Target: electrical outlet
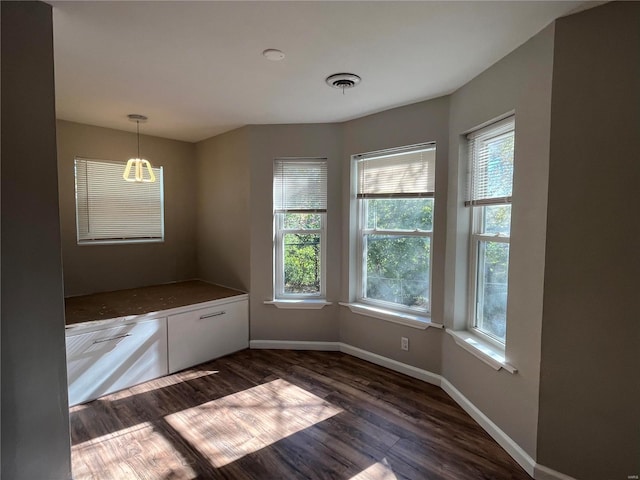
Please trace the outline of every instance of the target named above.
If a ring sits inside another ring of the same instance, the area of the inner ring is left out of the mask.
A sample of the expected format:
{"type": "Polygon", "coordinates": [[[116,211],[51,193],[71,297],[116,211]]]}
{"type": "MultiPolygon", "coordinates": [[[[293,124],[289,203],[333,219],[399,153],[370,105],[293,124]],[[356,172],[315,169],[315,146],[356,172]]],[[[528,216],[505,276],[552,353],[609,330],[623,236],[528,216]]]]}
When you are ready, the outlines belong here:
{"type": "Polygon", "coordinates": [[[401,337],[401,349],[407,351],[409,350],[409,339],[406,337],[401,337]]]}

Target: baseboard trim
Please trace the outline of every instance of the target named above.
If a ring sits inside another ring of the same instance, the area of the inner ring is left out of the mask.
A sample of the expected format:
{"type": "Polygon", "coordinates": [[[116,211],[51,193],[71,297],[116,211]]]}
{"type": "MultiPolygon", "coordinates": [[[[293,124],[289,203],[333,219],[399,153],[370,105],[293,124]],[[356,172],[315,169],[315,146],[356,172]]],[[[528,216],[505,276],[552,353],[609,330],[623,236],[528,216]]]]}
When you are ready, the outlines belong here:
{"type": "Polygon", "coordinates": [[[443,378],[441,386],[445,392],[451,396],[460,406],[526,471],[530,476],[534,477],[534,469],[536,462],[510,437],[503,431],[454,386],[447,379],[443,378]]]}
{"type": "Polygon", "coordinates": [[[340,343],[340,351],[353,356],[390,369],[395,371],[437,386],[441,386],[442,377],[437,374],[382,356],[344,343],[340,343]]]}
{"type": "Polygon", "coordinates": [[[279,349],[302,350],[331,351],[339,351],[406,375],[440,387],[466,412],[535,480],[575,480],[574,478],[561,473],[539,464],[479,409],[450,382],[442,376],[353,346],[342,342],[285,341],[271,340],[251,340],[250,349],[279,349]]]}
{"type": "Polygon", "coordinates": [[[550,468],[536,463],[535,468],[535,473],[534,478],[537,480],[576,480],[575,478],[554,470],[550,468]]]}
{"type": "Polygon", "coordinates": [[[340,346],[339,342],[306,341],[295,341],[273,340],[251,340],[248,346],[252,349],[276,349],[299,350],[331,351],[340,351],[340,346]]]}

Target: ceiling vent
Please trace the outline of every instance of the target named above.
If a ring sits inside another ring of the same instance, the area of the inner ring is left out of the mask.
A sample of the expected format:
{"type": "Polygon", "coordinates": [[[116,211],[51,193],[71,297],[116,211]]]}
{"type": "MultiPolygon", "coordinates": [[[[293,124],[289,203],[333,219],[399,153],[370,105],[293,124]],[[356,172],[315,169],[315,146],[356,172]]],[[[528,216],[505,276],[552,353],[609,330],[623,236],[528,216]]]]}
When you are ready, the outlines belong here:
{"type": "Polygon", "coordinates": [[[349,73],[339,73],[337,74],[333,74],[326,78],[326,83],[333,88],[342,89],[344,94],[344,90],[355,87],[362,79],[357,75],[349,73]]]}

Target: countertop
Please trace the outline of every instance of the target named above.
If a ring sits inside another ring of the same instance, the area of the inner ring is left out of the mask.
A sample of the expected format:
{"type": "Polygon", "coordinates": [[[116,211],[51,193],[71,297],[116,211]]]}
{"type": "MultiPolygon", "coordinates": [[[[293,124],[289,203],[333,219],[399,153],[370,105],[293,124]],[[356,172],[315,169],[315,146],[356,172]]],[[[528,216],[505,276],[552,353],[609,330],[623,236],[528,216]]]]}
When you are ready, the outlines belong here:
{"type": "Polygon", "coordinates": [[[168,284],[158,285],[72,297],[65,298],[65,317],[67,326],[81,323],[134,315],[138,315],[221,299],[246,294],[244,292],[200,281],[194,280],[168,284]]]}

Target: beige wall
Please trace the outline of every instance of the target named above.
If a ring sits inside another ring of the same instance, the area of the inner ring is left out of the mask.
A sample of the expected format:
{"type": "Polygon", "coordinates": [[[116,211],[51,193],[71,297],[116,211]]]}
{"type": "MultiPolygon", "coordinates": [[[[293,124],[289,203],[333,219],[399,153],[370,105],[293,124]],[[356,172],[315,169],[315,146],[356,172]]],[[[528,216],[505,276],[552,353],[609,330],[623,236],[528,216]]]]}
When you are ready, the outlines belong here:
{"type": "Polygon", "coordinates": [[[52,17],[51,6],[40,2],[1,2],[1,114],[2,118],[1,173],[2,234],[1,257],[2,284],[1,293],[1,366],[2,458],[0,476],[6,480],[71,479],[71,471],[64,328],[62,272],[60,253],[60,227],[58,219],[56,152],[56,140],[52,17]]]}
{"type": "Polygon", "coordinates": [[[249,292],[250,282],[250,220],[249,207],[250,195],[249,138],[248,133],[249,127],[244,127],[201,142],[196,145],[197,203],[197,231],[198,277],[205,280],[249,292]]]}
{"type": "Polygon", "coordinates": [[[640,296],[637,291],[640,274],[640,218],[636,201],[640,177],[640,2],[615,2],[558,21],[556,28],[551,134],[549,197],[542,347],[538,449],[540,463],[582,480],[625,479],[640,474],[640,296]]]}
{"type": "Polygon", "coordinates": [[[251,284],[250,291],[251,339],[268,340],[338,341],[337,301],[340,293],[340,273],[342,262],[340,247],[341,231],[341,137],[340,126],[333,124],[269,125],[249,127],[251,174],[251,284]],[[282,310],[262,302],[273,299],[273,219],[272,208],[273,186],[273,160],[279,157],[324,157],[328,158],[327,259],[326,280],[328,300],[335,303],[320,310],[282,310]]]}
{"type": "Polygon", "coordinates": [[[466,183],[467,156],[465,150],[464,133],[508,112],[516,111],[515,156],[509,275],[508,321],[505,358],[519,370],[515,376],[503,370],[495,371],[462,349],[447,334],[443,344],[443,375],[475,405],[528,453],[534,459],[536,455],[540,346],[544,265],[552,66],[554,26],[550,26],[454,93],[451,98],[450,125],[450,193],[447,216],[448,232],[447,256],[446,327],[463,328],[467,321],[468,271],[470,210],[463,206],[466,183]]]}
{"type": "Polygon", "coordinates": [[[155,166],[163,166],[164,190],[165,240],[163,243],[77,246],[76,236],[74,158],[78,156],[89,158],[126,161],[136,153],[136,135],[133,133],[58,120],[57,125],[58,149],[58,173],[65,295],[69,296],[170,282],[194,278],[196,274],[196,194],[197,190],[195,148],[191,143],[141,135],[141,153],[155,166]]]}
{"type": "MultiPolygon", "coordinates": [[[[342,238],[343,259],[341,300],[347,302],[355,299],[355,291],[350,285],[349,278],[355,278],[355,245],[351,244],[349,238],[354,226],[355,213],[353,207],[347,200],[351,197],[350,183],[351,155],[395,147],[436,141],[436,186],[432,259],[432,320],[442,324],[443,316],[445,231],[445,216],[447,200],[448,126],[449,97],[436,99],[390,110],[344,123],[344,141],[341,166],[342,182],[341,195],[343,199],[342,238]]],[[[341,341],[365,350],[436,373],[440,373],[442,330],[433,328],[421,330],[352,313],[348,308],[340,307],[340,337],[341,341]],[[408,337],[410,346],[409,352],[400,350],[400,337],[408,337]]]]}

